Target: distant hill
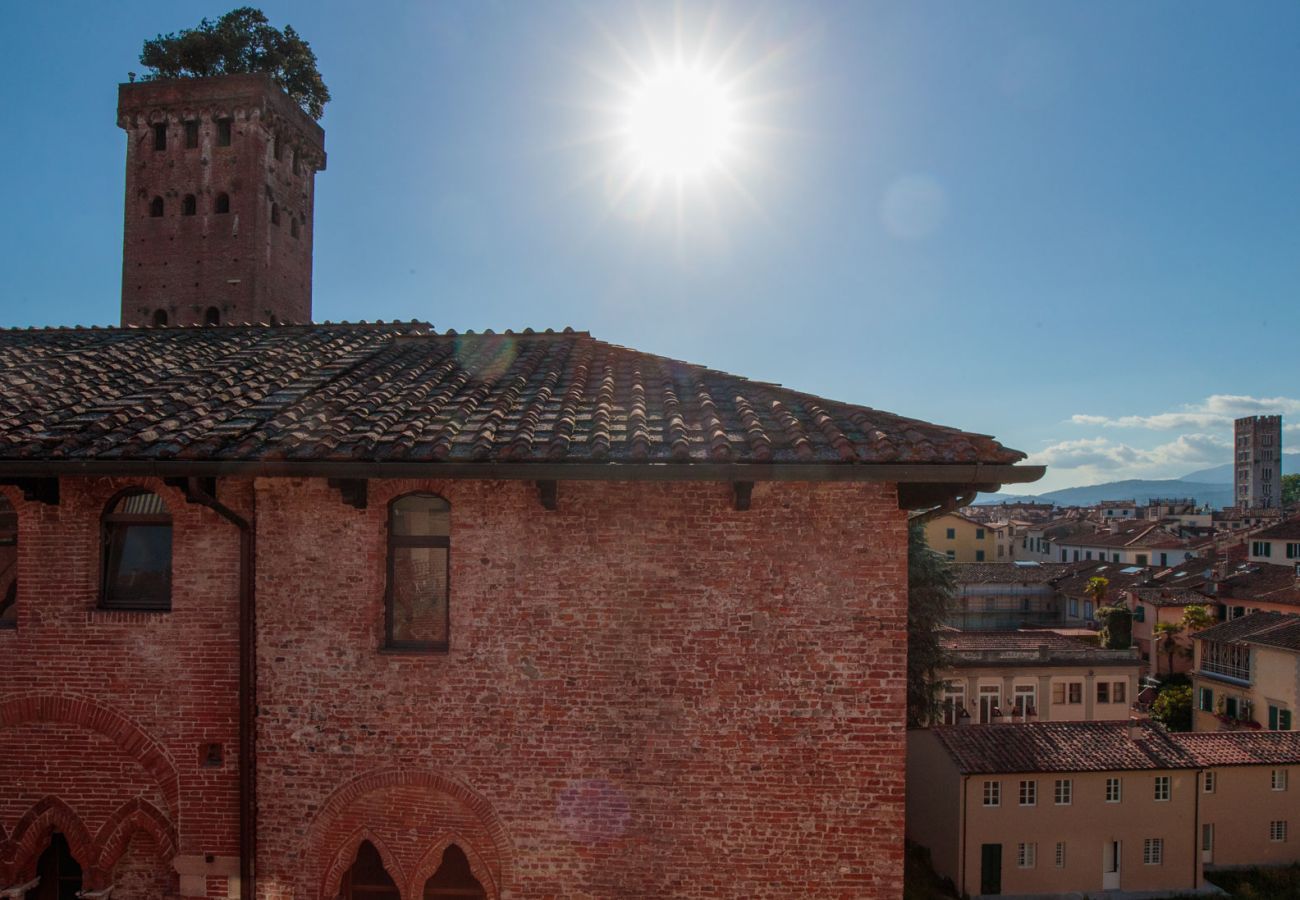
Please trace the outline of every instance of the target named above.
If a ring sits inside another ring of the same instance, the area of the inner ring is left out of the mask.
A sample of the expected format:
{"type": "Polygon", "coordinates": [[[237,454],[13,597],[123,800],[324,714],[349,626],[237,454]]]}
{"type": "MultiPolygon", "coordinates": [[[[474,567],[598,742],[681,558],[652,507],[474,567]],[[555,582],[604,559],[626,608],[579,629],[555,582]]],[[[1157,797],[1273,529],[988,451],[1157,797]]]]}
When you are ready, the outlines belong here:
{"type": "Polygon", "coordinates": [[[981,505],[993,503],[1022,501],[1051,502],[1061,506],[1090,505],[1106,500],[1134,500],[1142,504],[1153,498],[1194,498],[1198,505],[1208,505],[1219,508],[1230,505],[1233,499],[1232,484],[1195,482],[1178,479],[1165,480],[1126,480],[1088,486],[1061,489],[1034,496],[1012,495],[1001,493],[981,494],[976,502],[981,505]]]}
{"type": "Polygon", "coordinates": [[[1178,480],[1208,484],[1232,484],[1234,477],[1234,467],[1232,463],[1225,464],[1196,471],[1183,476],[1178,480]]]}

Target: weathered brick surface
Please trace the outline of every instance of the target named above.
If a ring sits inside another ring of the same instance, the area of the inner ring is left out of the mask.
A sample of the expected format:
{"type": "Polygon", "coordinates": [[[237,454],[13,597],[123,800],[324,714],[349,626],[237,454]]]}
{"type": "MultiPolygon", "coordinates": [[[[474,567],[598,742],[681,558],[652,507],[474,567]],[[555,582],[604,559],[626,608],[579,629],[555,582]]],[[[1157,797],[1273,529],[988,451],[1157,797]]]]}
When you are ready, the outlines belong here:
{"type": "Polygon", "coordinates": [[[261,883],[263,897],[320,897],[364,835],[379,847],[394,876],[415,897],[423,858],[456,834],[503,897],[895,897],[901,893],[905,528],[891,489],[867,485],[760,484],[749,512],[733,511],[728,485],[561,483],[559,510],[543,511],[531,484],[515,482],[371,482],[369,509],[353,510],[321,481],[261,480],[257,500],[262,538],[259,579],[261,883]],[[416,488],[437,491],[452,503],[452,628],[449,654],[382,654],[385,510],[389,499],[416,488]]]}
{"type": "MultiPolygon", "coordinates": [[[[414,899],[451,842],[461,847],[492,898],[788,897],[889,898],[901,896],[906,527],[891,485],[760,483],[749,512],[734,511],[729,484],[560,482],[558,511],[543,510],[531,482],[369,482],[369,508],[357,511],[320,478],[221,482],[221,499],[258,521],[259,897],[318,900],[332,895],[362,839],[376,844],[404,895],[414,899]],[[438,655],[382,652],[388,501],[414,489],[438,492],[452,505],[451,650],[438,655]]],[[[164,615],[96,612],[100,511],[126,480],[63,479],[61,505],[45,507],[3,487],[19,512],[20,628],[0,635],[6,675],[0,701],[0,878],[31,868],[50,830],[62,830],[93,880],[117,882],[122,900],[174,895],[175,877],[162,863],[177,854],[237,855],[237,530],[153,480],[175,519],[173,611],[164,615]],[[225,744],[225,766],[201,768],[198,747],[209,740],[225,744]]],[[[225,880],[208,878],[208,895],[225,896],[225,880]]]]}
{"type": "MultiPolygon", "coordinates": [[[[58,507],[27,501],[14,488],[0,488],[19,513],[18,629],[0,631],[4,675],[0,702],[0,882],[31,869],[53,829],[65,833],[91,887],[114,880],[117,865],[138,887],[149,856],[133,839],[138,833],[165,850],[165,866],[152,875],[170,884],[170,858],[180,853],[234,855],[238,852],[237,759],[237,609],[238,533],[211,511],[185,503],[180,493],[153,480],[63,479],[58,507]],[[165,499],[174,521],[173,609],[169,614],[98,611],[101,513],[114,493],[134,483],[156,491],[165,499]],[[200,767],[199,745],[208,742],[223,743],[227,759],[221,768],[200,767]]],[[[226,490],[232,504],[252,496],[248,485],[233,484],[226,490]]],[[[131,900],[157,897],[154,891],[116,890],[115,897],[131,900]]]]}
{"type": "Polygon", "coordinates": [[[166,312],[168,325],[203,325],[206,309],[216,306],[223,322],[308,322],[311,318],[311,272],[315,170],[324,167],[323,131],[262,75],[237,75],[203,79],[182,79],[121,85],[118,123],[127,133],[127,146],[122,297],[122,325],[152,325],[157,309],[166,312]],[[231,144],[222,147],[218,140],[218,120],[231,120],[231,144]],[[198,122],[198,146],[186,147],[186,121],[198,122]],[[167,148],[155,150],[155,124],[166,126],[167,148]],[[153,198],[162,198],[163,215],[150,215],[153,198]],[[185,196],[195,197],[195,214],[185,215],[185,196]],[[219,212],[216,203],[222,194],[229,198],[229,212],[219,212]],[[277,135],[280,141],[279,159],[274,151],[277,135]]]}

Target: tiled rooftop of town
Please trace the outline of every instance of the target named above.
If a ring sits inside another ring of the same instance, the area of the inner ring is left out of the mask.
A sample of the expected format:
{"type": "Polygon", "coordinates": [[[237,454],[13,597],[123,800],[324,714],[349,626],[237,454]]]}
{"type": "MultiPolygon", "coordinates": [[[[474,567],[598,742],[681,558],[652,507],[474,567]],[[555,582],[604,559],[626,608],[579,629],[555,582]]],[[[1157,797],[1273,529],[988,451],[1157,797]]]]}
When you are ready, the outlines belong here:
{"type": "Polygon", "coordinates": [[[1196,633],[1198,639],[1225,642],[1240,642],[1300,651],[1300,615],[1263,611],[1241,616],[1196,633]]]}

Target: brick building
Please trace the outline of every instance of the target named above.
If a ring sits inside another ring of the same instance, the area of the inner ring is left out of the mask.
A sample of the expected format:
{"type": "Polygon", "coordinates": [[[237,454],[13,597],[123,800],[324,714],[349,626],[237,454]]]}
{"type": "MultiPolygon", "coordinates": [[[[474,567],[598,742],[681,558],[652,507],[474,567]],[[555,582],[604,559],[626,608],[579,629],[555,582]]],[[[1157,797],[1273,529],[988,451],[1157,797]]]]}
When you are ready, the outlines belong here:
{"type": "MultiPolygon", "coordinates": [[[[186,290],[144,303],[169,310],[167,327],[0,332],[0,561],[8,574],[0,612],[0,890],[32,884],[28,898],[112,887],[114,900],[188,897],[326,898],[897,897],[902,889],[906,513],[1042,475],[994,440],[602,343],[581,332],[441,334],[424,325],[226,325],[241,309],[290,310],[245,293],[219,327],[183,327],[207,301],[186,290]]],[[[226,107],[197,104],[200,141],[226,107]]],[[[130,283],[124,279],[123,321],[135,321],[130,283]]],[[[170,85],[183,123],[186,84],[170,85]]]]}

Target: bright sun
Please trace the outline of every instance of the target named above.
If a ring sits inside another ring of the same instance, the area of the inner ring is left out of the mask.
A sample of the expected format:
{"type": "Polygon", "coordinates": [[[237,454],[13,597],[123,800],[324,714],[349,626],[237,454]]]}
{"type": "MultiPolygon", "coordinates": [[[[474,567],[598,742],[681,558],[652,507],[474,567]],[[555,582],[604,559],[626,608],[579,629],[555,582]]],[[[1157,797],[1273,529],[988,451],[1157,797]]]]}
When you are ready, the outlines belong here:
{"type": "Polygon", "coordinates": [[[680,65],[660,70],[647,78],[633,94],[627,112],[626,136],[629,150],[636,163],[652,176],[680,177],[699,174],[723,164],[730,150],[735,125],[733,106],[725,88],[707,72],[680,65]]]}

